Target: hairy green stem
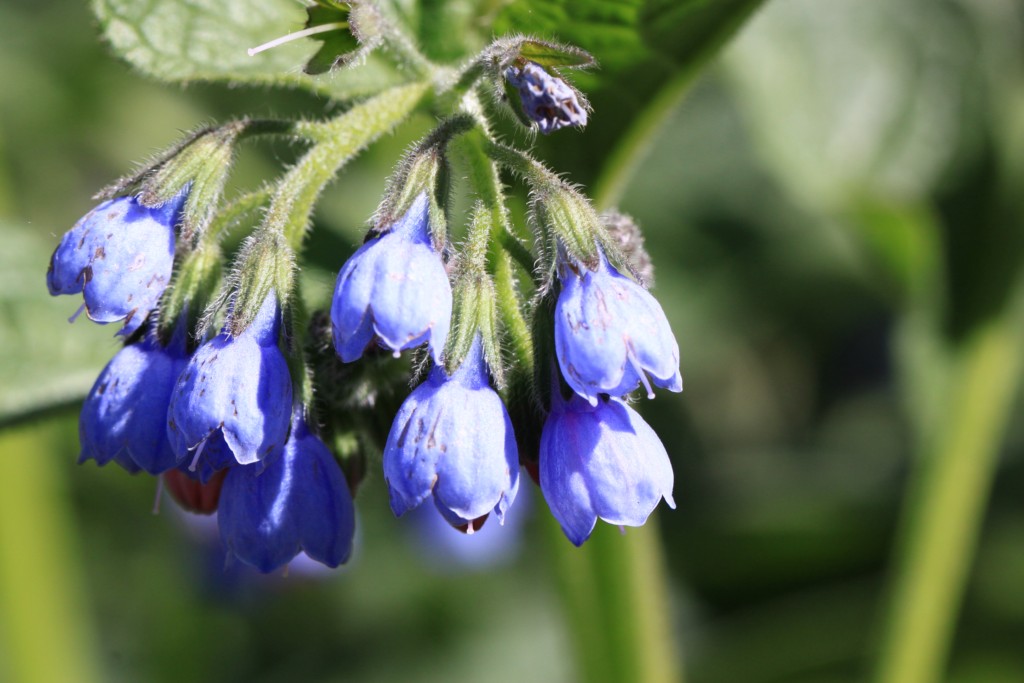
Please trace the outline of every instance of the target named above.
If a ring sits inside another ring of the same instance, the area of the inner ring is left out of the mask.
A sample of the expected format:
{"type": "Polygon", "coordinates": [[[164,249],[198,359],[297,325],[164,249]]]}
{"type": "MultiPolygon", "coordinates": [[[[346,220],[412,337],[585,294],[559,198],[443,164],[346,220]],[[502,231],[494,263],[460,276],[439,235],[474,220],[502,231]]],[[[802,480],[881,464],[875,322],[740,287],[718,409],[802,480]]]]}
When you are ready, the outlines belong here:
{"type": "Polygon", "coordinates": [[[524,367],[532,367],[533,352],[529,327],[523,315],[520,295],[506,245],[513,243],[529,254],[512,233],[504,198],[504,193],[497,164],[487,155],[488,138],[483,130],[479,129],[464,135],[462,148],[467,158],[471,183],[487,211],[491,214],[491,233],[489,237],[490,251],[489,260],[495,281],[498,311],[504,329],[516,358],[524,367]]]}
{"type": "Polygon", "coordinates": [[[294,250],[299,251],[309,226],[313,210],[321,192],[343,166],[364,148],[408,118],[427,92],[429,86],[425,82],[394,87],[355,106],[340,116],[327,122],[307,122],[297,127],[298,132],[314,141],[314,145],[286,174],[278,184],[265,218],[264,225],[270,229],[280,230],[294,250]]]}
{"type": "Polygon", "coordinates": [[[941,678],[995,470],[999,449],[1020,379],[1024,329],[1012,311],[976,330],[956,351],[938,433],[925,444],[906,504],[901,535],[902,552],[896,574],[879,664],[874,679],[879,683],[934,683],[941,678]]]}
{"type": "Polygon", "coordinates": [[[264,186],[237,197],[223,206],[213,218],[207,231],[203,232],[203,239],[212,242],[218,242],[227,236],[231,230],[241,224],[244,219],[255,214],[263,205],[267,203],[273,194],[273,186],[264,186]]]}

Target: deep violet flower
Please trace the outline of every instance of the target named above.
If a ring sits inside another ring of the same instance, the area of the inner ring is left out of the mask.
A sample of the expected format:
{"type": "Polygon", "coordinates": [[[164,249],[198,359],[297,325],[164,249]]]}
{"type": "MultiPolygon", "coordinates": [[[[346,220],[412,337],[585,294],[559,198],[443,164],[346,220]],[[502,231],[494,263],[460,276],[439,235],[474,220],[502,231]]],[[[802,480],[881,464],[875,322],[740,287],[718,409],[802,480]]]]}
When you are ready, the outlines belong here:
{"type": "Polygon", "coordinates": [[[587,123],[588,116],[586,107],[580,104],[576,91],[561,78],[549,73],[537,63],[528,61],[521,67],[511,66],[506,69],[505,76],[511,85],[518,90],[523,110],[528,118],[537,124],[542,133],[547,134],[568,126],[584,127],[587,123]]]}
{"type": "Polygon", "coordinates": [[[350,362],[360,358],[368,344],[376,337],[381,345],[396,353],[428,342],[435,363],[439,363],[449,328],[452,309],[452,290],[440,255],[434,248],[429,229],[427,195],[422,192],[388,232],[365,243],[349,259],[340,270],[332,302],[331,317],[335,348],[343,361],[350,362]]]}

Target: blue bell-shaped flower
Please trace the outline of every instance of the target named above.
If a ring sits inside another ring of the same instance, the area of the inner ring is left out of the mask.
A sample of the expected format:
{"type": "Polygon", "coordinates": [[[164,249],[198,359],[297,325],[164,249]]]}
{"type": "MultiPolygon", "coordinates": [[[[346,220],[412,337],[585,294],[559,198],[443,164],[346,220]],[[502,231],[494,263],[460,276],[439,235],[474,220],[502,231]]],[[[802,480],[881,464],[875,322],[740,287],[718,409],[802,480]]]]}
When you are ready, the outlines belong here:
{"type": "Polygon", "coordinates": [[[428,342],[435,363],[439,363],[448,333],[452,310],[452,291],[441,257],[434,248],[429,229],[427,194],[423,193],[416,197],[408,211],[382,236],[368,241],[353,254],[340,270],[332,302],[331,315],[335,348],[343,361],[350,362],[360,358],[369,343],[376,337],[380,344],[396,353],[428,342]]]}
{"type": "Polygon", "coordinates": [[[311,558],[333,568],[347,561],[350,556],[355,528],[354,504],[340,466],[320,439],[310,432],[299,408],[294,416],[291,433],[280,457],[265,465],[261,463],[229,468],[220,495],[218,519],[222,541],[230,554],[264,572],[271,572],[288,563],[302,550],[311,558]]]}
{"type": "Polygon", "coordinates": [[[596,406],[600,394],[621,396],[632,391],[642,382],[650,398],[654,396],[647,375],[651,375],[654,384],[675,391],[682,391],[682,380],[679,369],[679,348],[661,306],[647,290],[612,267],[602,253],[596,271],[564,261],[560,269],[561,290],[555,308],[555,340],[558,362],[564,377],[572,389],[596,406]]]}
{"type": "Polygon", "coordinates": [[[578,546],[589,538],[598,518],[615,525],[642,526],[663,497],[672,508],[673,470],[664,446],[654,431],[634,410],[617,398],[602,400],[594,406],[575,394],[566,404],[556,390],[553,400],[552,411],[543,427],[539,455],[540,486],[550,509],[571,542],[578,546]]]}
{"type": "Polygon", "coordinates": [[[435,366],[426,381],[415,389],[402,405],[393,423],[384,449],[383,464],[393,512],[400,515],[417,506],[432,494],[436,506],[453,526],[464,526],[493,511],[500,522],[515,498],[518,487],[518,452],[509,415],[500,397],[490,386],[487,367],[478,336],[469,353],[453,375],[448,376],[442,366],[435,366]]]}
{"type": "Polygon", "coordinates": [[[157,475],[175,466],[177,458],[167,438],[166,417],[171,395],[180,374],[188,362],[182,332],[165,349],[148,334],[141,342],[124,347],[108,364],[100,374],[84,403],[80,417],[79,430],[82,448],[80,462],[92,459],[102,466],[111,460],[124,464],[126,458],[135,465],[132,472],[140,468],[150,474],[157,475]]]}
{"type": "Polygon", "coordinates": [[[120,333],[126,335],[136,330],[148,316],[170,280],[175,252],[175,230],[187,193],[183,192],[170,201],[157,208],[144,207],[133,197],[121,197],[106,201],[96,207],[67,232],[52,256],[47,275],[47,284],[51,295],[83,293],[85,311],[91,320],[104,324],[124,320],[124,326],[120,333]]]}
{"type": "Polygon", "coordinates": [[[172,397],[167,417],[167,433],[180,462],[191,461],[189,467],[193,472],[206,461],[208,474],[233,461],[242,464],[249,464],[278,454],[287,440],[292,402],[292,385],[286,361],[278,345],[281,312],[275,293],[271,290],[250,326],[234,338],[226,331],[198,348],[179,378],[172,397]]]}

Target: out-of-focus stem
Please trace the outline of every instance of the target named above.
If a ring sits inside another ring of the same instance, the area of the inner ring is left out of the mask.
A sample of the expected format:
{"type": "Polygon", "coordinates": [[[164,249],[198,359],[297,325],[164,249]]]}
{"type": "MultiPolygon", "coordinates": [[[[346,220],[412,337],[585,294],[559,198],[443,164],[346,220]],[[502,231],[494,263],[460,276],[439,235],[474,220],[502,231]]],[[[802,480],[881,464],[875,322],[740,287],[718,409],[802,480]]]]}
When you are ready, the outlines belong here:
{"type": "Polygon", "coordinates": [[[901,550],[878,668],[875,677],[876,683],[933,683],[941,678],[971,562],[977,541],[1012,401],[1019,386],[1024,332],[1012,311],[978,329],[957,349],[938,431],[923,447],[905,509],[901,539],[901,550]]]}
{"type": "Polygon", "coordinates": [[[645,526],[622,533],[615,527],[600,522],[589,540],[580,549],[571,545],[553,519],[547,524],[550,550],[558,571],[558,581],[579,669],[580,680],[589,683],[677,683],[683,679],[679,668],[680,654],[671,636],[669,599],[656,518],[652,516],[645,526]]]}
{"type": "Polygon", "coordinates": [[[92,682],[101,680],[84,599],[82,593],[71,516],[58,473],[63,464],[52,460],[37,431],[22,425],[0,436],[0,463],[5,473],[0,488],[0,633],[6,637],[0,669],[0,678],[27,683],[58,681],[92,682]]]}

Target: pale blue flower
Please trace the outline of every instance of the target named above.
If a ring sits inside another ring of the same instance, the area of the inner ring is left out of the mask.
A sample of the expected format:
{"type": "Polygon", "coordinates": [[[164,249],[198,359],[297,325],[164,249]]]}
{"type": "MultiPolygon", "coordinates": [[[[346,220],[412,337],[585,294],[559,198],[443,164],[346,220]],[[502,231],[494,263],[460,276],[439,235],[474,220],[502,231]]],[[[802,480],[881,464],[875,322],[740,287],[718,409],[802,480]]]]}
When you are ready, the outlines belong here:
{"type": "Polygon", "coordinates": [[[435,366],[426,381],[415,389],[402,405],[389,433],[383,456],[384,474],[389,487],[392,511],[399,516],[432,495],[439,512],[454,526],[464,526],[493,511],[501,523],[518,490],[518,452],[509,415],[500,397],[489,384],[489,376],[478,336],[467,357],[451,377],[440,366],[435,366]]]}
{"type": "Polygon", "coordinates": [[[167,433],[180,461],[189,463],[193,471],[204,462],[222,466],[230,464],[231,459],[240,464],[249,464],[275,455],[283,448],[288,434],[292,402],[292,384],[287,364],[278,344],[281,314],[275,293],[271,290],[251,324],[236,337],[226,331],[201,346],[193,356],[177,382],[168,412],[167,433]]]}
{"type": "Polygon", "coordinates": [[[571,542],[578,546],[588,539],[599,518],[613,525],[642,526],[663,497],[674,508],[672,493],[674,475],[666,450],[655,432],[633,409],[617,398],[598,401],[595,407],[576,394],[565,403],[556,390],[551,413],[543,427],[539,456],[540,486],[550,509],[571,542]]]}
{"type": "Polygon", "coordinates": [[[121,197],[104,202],[96,207],[67,232],[52,256],[47,275],[47,284],[51,295],[84,293],[84,310],[92,321],[103,323],[125,320],[121,334],[130,334],[143,323],[167,286],[171,276],[175,250],[175,230],[187,193],[183,192],[170,201],[157,208],[144,207],[133,197],[121,197]]]}
{"type": "Polygon", "coordinates": [[[428,217],[428,199],[425,193],[419,195],[405,214],[383,235],[366,242],[344,265],[339,273],[331,309],[335,349],[344,362],[357,360],[373,340],[396,353],[428,342],[435,363],[439,363],[448,333],[452,309],[452,290],[440,255],[435,249],[430,233],[428,217]]]}
{"type": "Polygon", "coordinates": [[[566,381],[577,393],[596,406],[599,395],[623,396],[643,383],[649,397],[654,397],[650,382],[673,391],[682,391],[678,345],[661,306],[646,289],[618,272],[601,253],[597,269],[592,271],[582,265],[565,262],[560,267],[561,290],[555,308],[555,343],[559,366],[566,381]]]}

